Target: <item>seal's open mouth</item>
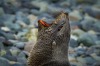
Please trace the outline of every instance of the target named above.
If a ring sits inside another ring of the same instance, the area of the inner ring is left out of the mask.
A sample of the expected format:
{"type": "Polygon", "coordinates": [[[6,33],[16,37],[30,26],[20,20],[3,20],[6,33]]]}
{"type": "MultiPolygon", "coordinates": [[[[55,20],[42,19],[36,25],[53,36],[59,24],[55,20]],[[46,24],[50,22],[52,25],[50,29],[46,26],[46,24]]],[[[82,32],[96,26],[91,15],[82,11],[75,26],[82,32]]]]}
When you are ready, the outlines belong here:
{"type": "Polygon", "coordinates": [[[53,32],[58,31],[59,31],[63,28],[64,24],[69,20],[68,18],[68,14],[66,13],[61,13],[61,14],[57,16],[57,17],[54,21],[53,20],[51,24],[49,24],[45,21],[43,20],[38,20],[39,27],[43,29],[44,28],[46,27],[48,31],[49,30],[53,32]]]}
{"type": "MultiPolygon", "coordinates": [[[[39,22],[42,26],[46,27],[50,27],[53,23],[51,24],[49,24],[43,20],[38,20],[38,24],[39,22]]],[[[64,22],[60,23],[58,23],[58,26],[57,24],[55,21],[54,24],[56,24],[57,26],[56,28],[54,29],[58,29],[59,32],[60,30],[63,26],[64,22]]]]}

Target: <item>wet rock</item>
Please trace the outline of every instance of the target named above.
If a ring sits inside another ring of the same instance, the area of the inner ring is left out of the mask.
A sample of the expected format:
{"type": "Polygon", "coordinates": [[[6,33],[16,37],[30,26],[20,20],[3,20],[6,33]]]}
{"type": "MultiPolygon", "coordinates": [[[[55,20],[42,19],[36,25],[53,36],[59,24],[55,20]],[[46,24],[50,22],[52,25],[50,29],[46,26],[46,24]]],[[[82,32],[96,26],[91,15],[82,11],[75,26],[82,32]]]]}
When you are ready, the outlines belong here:
{"type": "Polygon", "coordinates": [[[18,12],[16,12],[16,18],[15,16],[16,20],[17,20],[21,21],[27,24],[28,26],[30,24],[29,19],[25,16],[29,16],[28,15],[20,11],[18,12]]]}
{"type": "Polygon", "coordinates": [[[82,20],[82,17],[79,11],[75,10],[74,11],[69,13],[69,19],[74,22],[78,22],[78,21],[82,20]]]}
{"type": "Polygon", "coordinates": [[[86,4],[95,4],[97,0],[95,2],[92,0],[77,0],[75,1],[79,4],[85,3],[86,4]]]}
{"type": "Polygon", "coordinates": [[[31,14],[38,15],[40,14],[40,11],[35,9],[31,9],[30,12],[31,14]]]}
{"type": "MultiPolygon", "coordinates": [[[[21,6],[16,2],[14,2],[12,3],[11,1],[7,2],[5,2],[9,0],[7,0],[2,4],[3,10],[4,8],[5,13],[10,14],[8,13],[12,14],[16,14],[14,13],[20,9],[17,7],[21,6]]],[[[16,0],[14,0],[14,1],[15,1],[16,0]]]]}
{"type": "Polygon", "coordinates": [[[99,41],[100,39],[100,34],[98,34],[100,33],[96,34],[99,41]]]}
{"type": "Polygon", "coordinates": [[[16,47],[12,47],[8,50],[10,51],[12,56],[16,56],[22,51],[16,47]]]}
{"type": "Polygon", "coordinates": [[[82,27],[85,31],[92,30],[99,32],[100,32],[100,29],[99,31],[100,27],[100,25],[99,27],[100,22],[96,21],[96,22],[93,20],[88,20],[90,19],[86,20],[85,20],[81,22],[82,27]]]}
{"type": "Polygon", "coordinates": [[[23,52],[19,53],[19,54],[17,58],[17,61],[21,63],[26,64],[27,62],[26,56],[24,52],[23,52]]]}
{"type": "Polygon", "coordinates": [[[2,49],[0,49],[0,56],[6,55],[6,50],[2,49]]]}
{"type": "Polygon", "coordinates": [[[10,65],[12,66],[26,66],[26,65],[18,62],[16,63],[10,65]]]}
{"type": "Polygon", "coordinates": [[[77,57],[77,59],[76,57],[77,61],[83,64],[86,64],[86,60],[82,57],[77,57]]]}
{"type": "Polygon", "coordinates": [[[99,56],[100,56],[100,45],[95,45],[89,48],[88,49],[86,53],[87,54],[89,55],[94,53],[99,56]]]}
{"type": "Polygon", "coordinates": [[[91,57],[85,57],[84,59],[86,60],[86,64],[88,65],[92,65],[91,66],[98,61],[96,61],[96,60],[91,57]]]}
{"type": "Polygon", "coordinates": [[[48,3],[44,1],[39,1],[41,2],[36,1],[32,1],[31,4],[36,7],[40,9],[40,12],[45,12],[47,9],[48,3]],[[41,5],[38,5],[39,4],[41,5]]]}
{"type": "Polygon", "coordinates": [[[13,46],[13,42],[12,44],[9,40],[6,40],[3,42],[4,46],[13,46]]]}
{"type": "Polygon", "coordinates": [[[0,16],[3,16],[5,14],[3,8],[0,7],[0,16]]]}
{"type": "Polygon", "coordinates": [[[100,62],[97,62],[92,65],[94,66],[100,66],[100,62]]]}
{"type": "Polygon", "coordinates": [[[97,40],[97,36],[93,34],[85,33],[86,34],[82,34],[78,39],[79,40],[77,40],[79,44],[82,43],[86,46],[91,46],[96,44],[95,41],[97,40]]]}
{"type": "Polygon", "coordinates": [[[23,42],[19,42],[15,44],[16,47],[20,49],[24,49],[25,43],[23,42]]]}
{"type": "Polygon", "coordinates": [[[84,12],[85,12],[92,17],[99,19],[100,19],[100,9],[95,7],[87,6],[86,7],[82,7],[84,12]]]}
{"type": "Polygon", "coordinates": [[[0,57],[0,66],[10,66],[9,62],[10,61],[2,57],[0,57]]]}
{"type": "Polygon", "coordinates": [[[85,53],[87,49],[87,47],[82,44],[79,44],[81,45],[76,48],[75,49],[76,52],[78,56],[83,55],[85,55],[85,53]]]}
{"type": "Polygon", "coordinates": [[[72,39],[70,39],[70,44],[69,45],[74,48],[78,46],[78,44],[76,40],[72,39]]]}
{"type": "Polygon", "coordinates": [[[4,49],[4,46],[2,42],[0,40],[0,50],[4,49]]]}
{"type": "Polygon", "coordinates": [[[11,61],[16,61],[16,57],[14,56],[12,56],[11,52],[8,50],[6,50],[6,53],[1,56],[11,61]]]}
{"type": "MultiPolygon", "coordinates": [[[[52,6],[48,6],[47,11],[50,15],[51,14],[55,17],[56,16],[63,11],[65,11],[63,12],[69,11],[69,10],[59,7],[56,5],[50,5],[52,6]]],[[[67,12],[67,13],[68,13],[69,12],[67,12]]]]}
{"type": "Polygon", "coordinates": [[[12,31],[7,27],[1,27],[1,30],[8,32],[12,31]]]}
{"type": "Polygon", "coordinates": [[[99,62],[100,62],[100,56],[98,56],[94,53],[90,55],[92,58],[99,62]]]}
{"type": "Polygon", "coordinates": [[[76,29],[71,32],[73,35],[79,36],[78,37],[85,33],[83,30],[79,29],[76,29]]]}
{"type": "Polygon", "coordinates": [[[36,28],[30,28],[26,35],[25,36],[28,40],[29,41],[33,41],[33,39],[35,43],[37,41],[38,29],[36,28]]]}

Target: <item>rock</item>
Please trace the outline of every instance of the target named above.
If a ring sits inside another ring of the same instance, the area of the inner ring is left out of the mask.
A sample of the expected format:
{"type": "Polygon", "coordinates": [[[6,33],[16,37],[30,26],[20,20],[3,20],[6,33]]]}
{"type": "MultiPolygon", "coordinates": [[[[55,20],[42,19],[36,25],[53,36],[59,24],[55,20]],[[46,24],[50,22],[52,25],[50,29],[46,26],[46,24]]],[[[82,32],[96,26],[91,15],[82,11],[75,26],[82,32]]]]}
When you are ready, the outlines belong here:
{"type": "Polygon", "coordinates": [[[74,35],[71,35],[71,38],[75,40],[78,40],[78,37],[74,35]]]}
{"type": "Polygon", "coordinates": [[[78,46],[78,45],[77,41],[71,38],[70,40],[70,44],[69,45],[74,48],[78,46]]]}
{"type": "Polygon", "coordinates": [[[83,30],[79,29],[76,29],[71,32],[73,35],[79,36],[78,37],[85,33],[83,30]]]}
{"type": "Polygon", "coordinates": [[[10,66],[9,62],[10,61],[2,57],[0,57],[0,66],[10,66]]]}
{"type": "Polygon", "coordinates": [[[10,65],[12,66],[26,66],[26,65],[18,62],[16,63],[10,65]]]}
{"type": "MultiPolygon", "coordinates": [[[[6,42],[8,39],[15,39],[14,35],[12,35],[14,34],[9,31],[1,30],[0,31],[0,36],[4,37],[4,38],[6,42]]],[[[1,29],[2,29],[2,28],[1,27],[1,29]]]]}
{"type": "Polygon", "coordinates": [[[84,12],[85,12],[92,17],[98,19],[100,19],[100,9],[96,7],[86,6],[84,7],[82,6],[84,12]]]}
{"type": "Polygon", "coordinates": [[[10,31],[12,31],[7,27],[1,27],[1,30],[9,32],[10,31]]]}
{"type": "Polygon", "coordinates": [[[25,43],[23,42],[18,42],[14,44],[16,45],[15,46],[20,49],[24,49],[25,43]]]}
{"type": "Polygon", "coordinates": [[[16,32],[18,32],[21,28],[21,26],[17,23],[12,23],[8,26],[11,26],[10,29],[16,32]]]}
{"type": "Polygon", "coordinates": [[[20,39],[26,35],[28,31],[28,29],[22,29],[24,30],[20,31],[16,34],[16,38],[20,40],[20,39]]]}
{"type": "Polygon", "coordinates": [[[77,55],[81,56],[79,55],[85,55],[85,53],[87,49],[87,47],[82,44],[79,44],[81,45],[76,48],[75,49],[75,50],[77,54],[77,55]]]}
{"type": "Polygon", "coordinates": [[[79,44],[82,43],[86,46],[91,46],[96,44],[95,40],[96,41],[97,40],[97,36],[94,34],[84,33],[86,34],[83,34],[79,37],[77,41],[78,41],[79,44]]]}
{"type": "Polygon", "coordinates": [[[36,7],[40,9],[40,12],[45,12],[47,9],[48,3],[44,1],[39,2],[37,1],[32,1],[31,4],[36,7]],[[41,5],[38,5],[39,4],[41,5]]]}
{"type": "Polygon", "coordinates": [[[96,60],[91,57],[86,57],[84,58],[85,60],[87,65],[91,65],[91,66],[98,61],[96,61],[96,60]]]}
{"type": "Polygon", "coordinates": [[[79,11],[75,10],[74,11],[69,13],[69,19],[74,22],[78,22],[78,21],[82,20],[82,17],[79,11]]]}
{"type": "Polygon", "coordinates": [[[24,52],[20,52],[17,58],[17,62],[19,62],[24,64],[28,63],[27,62],[26,56],[24,52]]]}
{"type": "Polygon", "coordinates": [[[40,12],[45,12],[47,9],[48,3],[44,2],[40,2],[39,4],[43,6],[40,6],[40,12]]]}
{"type": "Polygon", "coordinates": [[[69,7],[70,5],[70,3],[66,1],[62,1],[64,2],[60,2],[59,5],[63,7],[69,7]]]}
{"type": "Polygon", "coordinates": [[[23,50],[22,52],[24,53],[26,58],[30,57],[29,56],[29,52],[23,50]]]}
{"type": "Polygon", "coordinates": [[[13,46],[13,43],[9,42],[11,41],[6,40],[2,43],[6,46],[13,46]]]}
{"type": "Polygon", "coordinates": [[[3,8],[0,7],[0,16],[3,16],[5,14],[3,8]]]}
{"type": "Polygon", "coordinates": [[[35,21],[37,18],[37,16],[30,14],[32,15],[28,15],[28,18],[31,23],[35,21]]]}
{"type": "Polygon", "coordinates": [[[5,49],[3,44],[0,40],[0,50],[5,49]]]}
{"type": "Polygon", "coordinates": [[[6,27],[10,27],[8,28],[13,27],[9,25],[12,24],[15,19],[15,15],[7,14],[6,13],[3,17],[3,21],[6,27]]]}
{"type": "Polygon", "coordinates": [[[16,20],[21,21],[28,25],[30,24],[29,19],[25,16],[29,16],[28,15],[20,11],[16,12],[16,18],[15,16],[16,20]]]}
{"type": "Polygon", "coordinates": [[[81,22],[82,29],[86,30],[84,31],[93,30],[97,32],[100,32],[99,28],[100,29],[99,23],[100,25],[100,22],[88,19],[89,20],[85,20],[81,22]]]}
{"type": "Polygon", "coordinates": [[[10,51],[8,50],[7,50],[5,55],[3,55],[1,56],[9,60],[10,61],[17,61],[16,57],[12,55],[10,51]]]}
{"type": "Polygon", "coordinates": [[[37,15],[41,14],[39,10],[33,9],[31,9],[30,12],[31,13],[35,15],[37,15]]]}
{"type": "Polygon", "coordinates": [[[100,34],[98,34],[100,33],[96,34],[99,41],[100,39],[100,34]]]}
{"type": "Polygon", "coordinates": [[[91,46],[90,49],[89,47],[86,53],[87,54],[89,55],[94,53],[99,56],[100,56],[100,48],[99,50],[100,46],[100,45],[93,45],[95,46],[91,46]]]}
{"type": "Polygon", "coordinates": [[[100,43],[99,39],[97,42],[96,40],[96,45],[99,45],[100,43]]]}
{"type": "Polygon", "coordinates": [[[0,56],[6,55],[6,51],[4,49],[0,49],[0,56]]]}
{"type": "Polygon", "coordinates": [[[25,36],[29,41],[33,41],[33,39],[35,43],[37,41],[38,29],[36,28],[30,28],[26,35],[25,36]]]}
{"type": "Polygon", "coordinates": [[[99,62],[100,62],[100,56],[98,56],[94,53],[90,55],[92,58],[99,62]]]}
{"type": "Polygon", "coordinates": [[[83,64],[86,64],[86,60],[82,57],[77,57],[77,61],[83,64]]]}
{"type": "MultiPolygon", "coordinates": [[[[11,2],[5,2],[5,4],[4,2],[2,6],[6,14],[15,14],[17,10],[18,11],[19,10],[18,6],[19,8],[19,3],[16,2],[12,4],[11,2]],[[10,3],[10,4],[9,5],[9,3],[10,3]]],[[[7,1],[8,1],[9,0],[7,0],[7,1]]]]}
{"type": "Polygon", "coordinates": [[[56,16],[63,11],[67,12],[66,11],[64,8],[59,7],[56,5],[49,5],[47,9],[47,11],[48,13],[53,15],[55,17],[56,16]]]}
{"type": "Polygon", "coordinates": [[[100,62],[97,62],[92,65],[94,66],[100,66],[100,62]]]}
{"type": "Polygon", "coordinates": [[[75,1],[79,4],[94,4],[98,1],[96,0],[94,3],[94,0],[77,0],[75,1]]]}
{"type": "Polygon", "coordinates": [[[8,50],[11,52],[12,56],[16,56],[22,51],[16,47],[12,47],[8,50]]]}

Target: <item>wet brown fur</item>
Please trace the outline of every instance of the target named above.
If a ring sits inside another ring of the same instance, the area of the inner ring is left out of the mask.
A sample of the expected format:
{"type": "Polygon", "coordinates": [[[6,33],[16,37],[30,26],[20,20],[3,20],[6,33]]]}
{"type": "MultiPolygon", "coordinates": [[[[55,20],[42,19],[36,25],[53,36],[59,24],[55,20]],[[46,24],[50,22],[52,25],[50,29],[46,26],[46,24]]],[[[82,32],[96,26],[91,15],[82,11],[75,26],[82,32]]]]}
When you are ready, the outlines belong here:
{"type": "Polygon", "coordinates": [[[70,27],[68,18],[68,14],[64,13],[62,13],[56,18],[57,19],[53,22],[54,24],[47,28],[44,28],[39,30],[37,43],[35,45],[32,49],[30,53],[30,55],[28,59],[28,66],[70,66],[68,59],[68,45],[70,38],[70,27]],[[60,31],[56,30],[57,29],[56,26],[58,26],[54,23],[59,23],[60,23],[64,21],[65,23],[61,29],[60,31]]]}

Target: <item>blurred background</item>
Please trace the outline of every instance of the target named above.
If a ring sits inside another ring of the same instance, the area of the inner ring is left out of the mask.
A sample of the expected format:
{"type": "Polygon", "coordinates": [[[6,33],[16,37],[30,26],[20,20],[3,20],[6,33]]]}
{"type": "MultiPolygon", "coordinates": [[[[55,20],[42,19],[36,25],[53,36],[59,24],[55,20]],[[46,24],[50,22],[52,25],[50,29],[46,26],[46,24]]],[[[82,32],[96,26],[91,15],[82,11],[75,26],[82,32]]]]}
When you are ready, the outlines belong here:
{"type": "Polygon", "coordinates": [[[37,40],[38,28],[37,21],[40,19],[46,19],[44,20],[48,23],[52,23],[50,22],[55,19],[55,16],[63,11],[69,13],[69,16],[71,28],[71,37],[69,45],[69,59],[72,66],[100,66],[100,0],[0,0],[0,66],[26,66],[27,62],[27,57],[29,56],[29,52],[32,47],[36,42],[37,40]]]}

